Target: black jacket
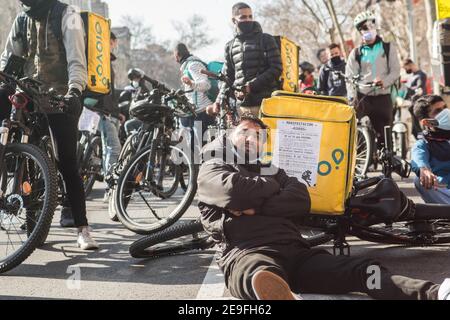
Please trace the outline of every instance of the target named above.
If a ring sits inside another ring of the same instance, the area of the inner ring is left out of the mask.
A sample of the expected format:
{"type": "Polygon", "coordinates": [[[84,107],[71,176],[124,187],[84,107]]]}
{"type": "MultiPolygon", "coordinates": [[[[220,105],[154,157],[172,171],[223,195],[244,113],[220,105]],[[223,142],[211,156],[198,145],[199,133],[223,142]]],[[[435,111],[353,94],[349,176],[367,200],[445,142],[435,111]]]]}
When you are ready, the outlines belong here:
{"type": "MultiPolygon", "coordinates": [[[[111,64],[111,90],[109,94],[105,95],[101,95],[98,99],[99,101],[96,107],[97,110],[104,114],[112,116],[118,118],[120,111],[118,105],[118,100],[116,96],[115,89],[115,74],[112,63],[111,64]]],[[[117,59],[114,54],[111,53],[111,62],[115,61],[117,59]]]]}
{"type": "MultiPolygon", "coordinates": [[[[282,66],[280,50],[274,37],[268,34],[262,32],[261,26],[255,22],[255,26],[253,31],[247,34],[238,33],[233,40],[227,43],[225,50],[225,62],[223,71],[230,81],[238,88],[243,86],[249,84],[251,88],[251,92],[244,101],[239,104],[242,106],[260,106],[263,99],[271,96],[271,93],[279,87],[279,81],[282,71],[282,66]]],[[[217,101],[225,97],[225,91],[228,89],[228,85],[223,84],[217,101]]]]}
{"type": "Polygon", "coordinates": [[[328,96],[338,96],[347,97],[346,81],[342,74],[345,75],[346,69],[346,64],[343,59],[342,62],[337,65],[335,65],[330,61],[326,64],[322,66],[319,76],[318,91],[322,94],[328,96]]]}
{"type": "Polygon", "coordinates": [[[232,259],[241,253],[259,247],[288,242],[300,242],[307,248],[308,244],[301,238],[298,218],[305,214],[310,212],[311,201],[306,186],[293,177],[288,177],[284,171],[280,169],[271,175],[261,175],[261,165],[240,165],[224,160],[225,155],[233,154],[230,150],[231,142],[223,136],[218,138],[204,148],[202,153],[204,162],[200,168],[198,179],[199,208],[201,212],[201,220],[205,230],[222,248],[222,257],[219,261],[219,266],[223,267],[232,259]],[[254,208],[257,213],[253,216],[234,216],[227,210],[245,210],[254,208]]]}

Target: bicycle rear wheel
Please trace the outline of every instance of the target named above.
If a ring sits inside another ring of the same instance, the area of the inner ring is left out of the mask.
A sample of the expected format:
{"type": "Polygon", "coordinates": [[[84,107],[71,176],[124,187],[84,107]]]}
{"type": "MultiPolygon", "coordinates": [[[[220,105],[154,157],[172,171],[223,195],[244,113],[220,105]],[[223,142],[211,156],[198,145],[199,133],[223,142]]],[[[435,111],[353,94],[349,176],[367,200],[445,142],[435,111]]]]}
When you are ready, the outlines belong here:
{"type": "Polygon", "coordinates": [[[203,250],[214,247],[214,243],[204,231],[202,224],[199,220],[181,223],[170,227],[166,229],[144,237],[134,242],[130,247],[129,251],[132,257],[137,258],[155,258],[172,255],[194,250],[203,250]]]}
{"type": "Polygon", "coordinates": [[[93,186],[98,178],[101,174],[102,164],[102,146],[100,137],[94,137],[86,148],[87,149],[81,164],[80,165],[81,175],[85,192],[86,198],[92,192],[93,186]]]}
{"type": "MultiPolygon", "coordinates": [[[[172,174],[161,180],[163,188],[161,189],[154,177],[158,177],[159,174],[155,175],[153,170],[156,166],[152,153],[152,145],[141,150],[126,166],[122,172],[117,185],[116,192],[116,203],[117,213],[120,220],[124,225],[128,229],[139,234],[149,234],[166,228],[174,223],[182,216],[192,203],[197,189],[195,167],[190,161],[188,156],[180,149],[174,146],[168,146],[171,152],[167,162],[179,167],[184,164],[186,168],[187,191],[184,191],[179,185],[178,180],[174,184],[174,178],[179,179],[180,173],[175,171],[176,177],[172,174]],[[165,186],[166,180],[170,189],[175,185],[176,191],[170,190],[173,194],[169,197],[165,197],[161,196],[161,192],[168,190],[165,186]]],[[[165,172],[166,168],[159,168],[159,172],[165,172]]]]}
{"type": "Polygon", "coordinates": [[[357,178],[364,178],[368,171],[369,165],[370,167],[373,151],[373,146],[372,139],[369,132],[368,128],[364,127],[357,127],[357,141],[356,145],[357,151],[356,159],[355,174],[357,178]]]}

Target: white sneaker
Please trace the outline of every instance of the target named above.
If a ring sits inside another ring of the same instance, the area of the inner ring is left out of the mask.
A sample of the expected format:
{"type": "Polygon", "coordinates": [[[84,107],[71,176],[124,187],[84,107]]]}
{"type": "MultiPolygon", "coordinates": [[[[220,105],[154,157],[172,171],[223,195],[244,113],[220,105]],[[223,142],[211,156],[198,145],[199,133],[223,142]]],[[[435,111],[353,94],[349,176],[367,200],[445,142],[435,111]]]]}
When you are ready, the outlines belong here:
{"type": "Polygon", "coordinates": [[[438,300],[450,300],[450,278],[447,278],[441,285],[438,292],[438,300]]]}
{"type": "Polygon", "coordinates": [[[79,231],[78,233],[77,246],[83,250],[95,250],[99,248],[99,247],[96,241],[91,237],[90,232],[90,228],[88,227],[83,227],[81,232],[79,231]]]}

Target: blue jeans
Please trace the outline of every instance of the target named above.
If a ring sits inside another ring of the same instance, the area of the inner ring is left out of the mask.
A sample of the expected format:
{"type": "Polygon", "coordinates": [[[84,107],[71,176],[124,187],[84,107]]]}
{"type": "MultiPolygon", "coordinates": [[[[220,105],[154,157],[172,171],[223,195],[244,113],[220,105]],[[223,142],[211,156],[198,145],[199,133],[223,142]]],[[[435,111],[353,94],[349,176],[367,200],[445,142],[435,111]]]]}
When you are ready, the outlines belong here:
{"type": "Polygon", "coordinates": [[[414,182],[415,186],[417,190],[420,194],[425,203],[436,204],[444,204],[449,205],[450,203],[450,189],[444,188],[438,188],[436,191],[434,188],[430,189],[427,189],[421,185],[420,181],[421,180],[417,177],[414,182]]]}
{"type": "Polygon", "coordinates": [[[191,150],[193,153],[195,158],[193,159],[198,159],[202,148],[205,141],[203,141],[205,132],[208,130],[208,126],[212,125],[216,122],[214,118],[206,114],[206,112],[201,112],[194,118],[193,116],[182,118],[180,118],[180,122],[182,127],[190,131],[190,140],[191,150]],[[200,123],[201,125],[201,131],[200,128],[200,123]]]}
{"type": "Polygon", "coordinates": [[[119,120],[113,117],[102,115],[99,125],[99,130],[101,133],[102,142],[103,168],[104,174],[105,176],[110,173],[110,169],[112,165],[116,163],[118,160],[121,149],[121,146],[119,138],[119,120]]]}

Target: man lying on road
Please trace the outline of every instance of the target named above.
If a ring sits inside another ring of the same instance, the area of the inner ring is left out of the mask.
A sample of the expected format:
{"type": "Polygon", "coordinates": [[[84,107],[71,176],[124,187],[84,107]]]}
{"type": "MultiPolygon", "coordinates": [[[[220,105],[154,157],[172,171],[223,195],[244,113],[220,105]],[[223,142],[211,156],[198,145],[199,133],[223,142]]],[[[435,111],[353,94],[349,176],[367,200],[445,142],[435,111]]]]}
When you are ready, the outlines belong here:
{"type": "Polygon", "coordinates": [[[204,162],[200,169],[198,180],[199,207],[202,213],[201,218],[205,230],[220,246],[223,251],[218,263],[225,276],[226,284],[233,296],[242,299],[284,299],[293,300],[297,298],[291,291],[298,293],[341,294],[352,292],[362,292],[378,299],[450,299],[450,278],[441,285],[392,274],[377,262],[369,258],[334,256],[321,249],[310,249],[306,241],[300,235],[298,218],[310,211],[310,197],[306,187],[295,178],[289,176],[281,169],[267,175],[256,157],[264,144],[265,126],[259,119],[251,114],[243,114],[239,124],[228,136],[219,137],[203,149],[204,162]],[[373,289],[367,283],[374,265],[381,270],[380,286],[373,289]]]}

